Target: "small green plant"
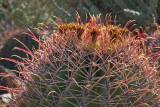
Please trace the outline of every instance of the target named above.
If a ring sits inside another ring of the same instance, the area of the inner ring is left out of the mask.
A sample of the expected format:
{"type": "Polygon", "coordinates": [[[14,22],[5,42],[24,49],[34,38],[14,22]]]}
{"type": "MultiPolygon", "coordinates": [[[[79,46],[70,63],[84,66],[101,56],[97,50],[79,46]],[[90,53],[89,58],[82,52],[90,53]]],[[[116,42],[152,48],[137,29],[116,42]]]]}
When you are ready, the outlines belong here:
{"type": "Polygon", "coordinates": [[[129,21],[124,28],[110,23],[110,16],[107,17],[105,25],[101,23],[100,17],[90,17],[89,21],[82,23],[79,16],[77,14],[77,23],[71,23],[65,24],[60,21],[61,25],[55,23],[57,26],[55,34],[47,25],[43,24],[39,29],[43,36],[43,38],[37,38],[33,35],[29,34],[39,45],[39,49],[32,53],[28,48],[25,49],[15,48],[22,51],[31,56],[31,59],[27,58],[22,58],[22,63],[11,59],[5,58],[3,59],[17,63],[20,72],[24,78],[18,77],[17,87],[19,88],[10,91],[13,95],[13,99],[10,104],[13,106],[23,106],[61,107],[129,107],[140,107],[157,106],[160,104],[159,97],[159,73],[157,69],[159,66],[157,62],[158,58],[156,60],[152,60],[154,53],[147,55],[144,43],[148,38],[141,38],[145,33],[133,33],[138,30],[132,30],[132,27],[127,29],[128,25],[133,21],[129,21]]]}

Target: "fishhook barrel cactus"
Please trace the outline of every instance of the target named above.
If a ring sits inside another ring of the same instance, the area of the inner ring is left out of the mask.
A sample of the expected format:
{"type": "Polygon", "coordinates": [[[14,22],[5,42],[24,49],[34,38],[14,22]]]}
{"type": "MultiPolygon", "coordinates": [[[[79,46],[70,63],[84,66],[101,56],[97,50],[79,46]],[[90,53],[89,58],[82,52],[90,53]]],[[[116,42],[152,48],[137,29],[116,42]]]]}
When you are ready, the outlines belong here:
{"type": "MultiPolygon", "coordinates": [[[[37,42],[33,40],[34,39],[28,36],[28,35],[24,33],[26,31],[22,30],[16,29],[18,30],[14,30],[14,31],[12,30],[8,32],[10,33],[4,33],[4,36],[0,38],[2,42],[2,48],[0,50],[0,58],[4,58],[3,57],[7,58],[11,58],[15,60],[19,60],[19,61],[21,60],[13,55],[17,55],[20,56],[24,58],[27,57],[25,52],[17,50],[14,50],[14,47],[18,47],[24,49],[25,49],[25,47],[21,45],[18,41],[20,41],[24,43],[30,50],[35,49],[35,51],[38,47],[38,43],[37,42]]],[[[17,69],[16,64],[12,62],[4,60],[0,60],[0,65],[2,65],[7,68],[10,69],[17,69]]],[[[37,38],[38,36],[38,35],[35,31],[34,34],[37,38]]]]}
{"type": "Polygon", "coordinates": [[[100,16],[95,17],[91,15],[89,21],[82,23],[79,16],[77,14],[77,23],[71,23],[65,24],[57,18],[61,24],[54,22],[57,27],[54,33],[49,27],[43,24],[39,29],[43,36],[43,38],[37,39],[34,34],[27,34],[40,44],[38,50],[32,52],[27,48],[26,49],[15,48],[25,52],[32,58],[21,58],[24,62],[20,62],[6,58],[3,59],[17,63],[19,70],[23,77],[16,77],[17,81],[17,89],[11,89],[10,92],[13,93],[13,99],[10,104],[13,106],[25,106],[60,107],[130,107],[144,107],[151,106],[156,107],[160,104],[159,97],[160,99],[159,90],[159,73],[157,69],[159,67],[158,62],[158,58],[152,61],[152,57],[157,53],[146,54],[146,49],[144,43],[148,38],[142,38],[144,32],[140,33],[138,30],[132,29],[134,25],[129,28],[128,27],[133,21],[129,21],[123,28],[115,24],[111,24],[110,20],[111,16],[107,16],[105,24],[101,23],[100,16]]]}

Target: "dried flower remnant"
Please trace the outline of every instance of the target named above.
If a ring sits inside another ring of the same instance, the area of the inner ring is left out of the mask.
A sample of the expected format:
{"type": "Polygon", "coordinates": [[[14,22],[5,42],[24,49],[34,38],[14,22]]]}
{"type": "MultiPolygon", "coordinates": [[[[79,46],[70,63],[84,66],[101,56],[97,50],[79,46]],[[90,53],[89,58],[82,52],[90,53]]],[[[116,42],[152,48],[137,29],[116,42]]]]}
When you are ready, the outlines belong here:
{"type": "MultiPolygon", "coordinates": [[[[83,33],[85,29],[83,26],[76,23],[71,23],[67,24],[63,24],[58,26],[58,30],[60,33],[61,34],[65,34],[65,36],[68,36],[72,34],[73,33],[77,33],[76,34],[79,40],[81,40],[81,36],[83,33]]],[[[74,35],[75,34],[73,34],[73,35],[74,35]]],[[[68,38],[69,40],[69,37],[68,38]]]]}
{"type": "MultiPolygon", "coordinates": [[[[111,52],[113,52],[117,46],[118,44],[119,48],[124,41],[121,40],[127,40],[127,38],[131,38],[129,36],[133,35],[131,31],[129,31],[126,27],[122,28],[117,25],[112,25],[108,22],[106,22],[106,25],[108,26],[103,26],[102,22],[101,24],[100,16],[96,17],[94,17],[90,16],[91,20],[90,21],[85,23],[85,24],[79,22],[81,21],[77,21],[77,23],[73,23],[65,24],[58,25],[58,31],[60,32],[61,36],[62,34],[65,35],[66,41],[71,41],[68,39],[71,39],[73,35],[73,37],[78,37],[79,48],[83,49],[87,50],[91,52],[92,51],[98,51],[106,47],[109,47],[108,51],[108,55],[111,52]]],[[[73,42],[76,44],[77,41],[73,42]]]]}

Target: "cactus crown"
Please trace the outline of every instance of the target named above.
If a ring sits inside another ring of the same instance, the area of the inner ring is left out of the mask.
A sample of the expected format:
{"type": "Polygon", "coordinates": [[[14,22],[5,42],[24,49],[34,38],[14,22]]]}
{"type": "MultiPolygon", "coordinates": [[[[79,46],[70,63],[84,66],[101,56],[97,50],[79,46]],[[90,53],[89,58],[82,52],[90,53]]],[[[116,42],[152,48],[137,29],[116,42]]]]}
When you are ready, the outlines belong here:
{"type": "MultiPolygon", "coordinates": [[[[78,46],[82,49],[86,49],[90,51],[90,52],[94,50],[98,51],[104,48],[105,47],[109,47],[109,45],[111,45],[109,51],[108,49],[108,54],[113,51],[114,51],[117,46],[117,44],[121,44],[122,40],[124,37],[128,37],[134,34],[126,28],[128,26],[126,26],[123,28],[120,27],[116,25],[112,25],[107,19],[106,24],[106,26],[105,26],[101,23],[100,16],[94,17],[90,16],[90,20],[84,24],[80,22],[79,16],[77,16],[77,23],[73,23],[65,24],[58,25],[57,29],[61,35],[66,36],[63,38],[67,39],[64,41],[70,41],[71,38],[74,38],[74,44],[77,44],[78,42],[78,46]]],[[[131,20],[130,23],[132,22],[131,20]]]]}

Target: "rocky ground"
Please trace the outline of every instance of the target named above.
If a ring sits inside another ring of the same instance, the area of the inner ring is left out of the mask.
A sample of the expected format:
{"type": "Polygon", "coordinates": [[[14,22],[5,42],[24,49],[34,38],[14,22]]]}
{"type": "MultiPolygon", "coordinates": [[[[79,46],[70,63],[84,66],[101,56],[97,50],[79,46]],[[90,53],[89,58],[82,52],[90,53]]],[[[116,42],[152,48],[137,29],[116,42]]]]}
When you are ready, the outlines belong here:
{"type": "MultiPolygon", "coordinates": [[[[13,78],[9,77],[2,77],[1,75],[4,73],[11,74],[9,75],[14,75],[15,77],[15,74],[10,70],[0,65],[0,86],[3,86],[11,88],[17,87],[16,86],[13,81],[13,78]]],[[[7,107],[5,106],[4,105],[7,105],[12,97],[13,96],[6,91],[0,90],[0,107],[3,105],[4,107],[7,107]]],[[[1,87],[0,89],[2,89],[1,87]]]]}

